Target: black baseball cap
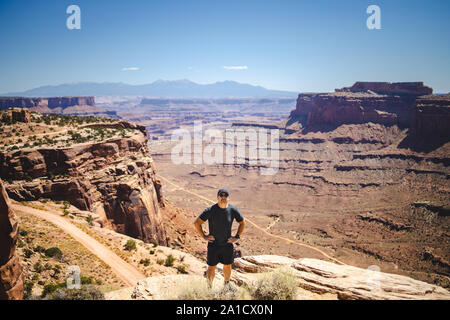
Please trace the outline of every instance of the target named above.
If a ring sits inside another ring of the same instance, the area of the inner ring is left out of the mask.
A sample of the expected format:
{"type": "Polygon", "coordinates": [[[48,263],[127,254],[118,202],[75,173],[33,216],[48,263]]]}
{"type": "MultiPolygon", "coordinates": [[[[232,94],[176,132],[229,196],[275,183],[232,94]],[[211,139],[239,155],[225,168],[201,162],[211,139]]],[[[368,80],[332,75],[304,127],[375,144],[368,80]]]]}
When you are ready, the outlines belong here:
{"type": "Polygon", "coordinates": [[[221,188],[223,189],[219,189],[218,193],[216,194],[219,195],[222,193],[226,193],[228,197],[229,193],[227,189],[225,189],[221,188]]]}

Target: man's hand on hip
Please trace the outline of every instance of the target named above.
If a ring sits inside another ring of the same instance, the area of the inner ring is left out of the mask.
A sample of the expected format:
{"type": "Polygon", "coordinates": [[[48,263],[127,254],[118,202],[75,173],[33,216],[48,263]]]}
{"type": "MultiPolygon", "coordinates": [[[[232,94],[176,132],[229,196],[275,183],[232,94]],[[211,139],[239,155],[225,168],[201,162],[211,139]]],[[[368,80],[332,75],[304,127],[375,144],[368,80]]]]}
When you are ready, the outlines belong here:
{"type": "Polygon", "coordinates": [[[239,239],[234,237],[230,237],[229,239],[228,237],[227,243],[234,243],[238,241],[239,239]]]}
{"type": "Polygon", "coordinates": [[[214,236],[210,235],[206,235],[208,236],[204,236],[203,239],[209,242],[211,242],[215,240],[214,236]]]}

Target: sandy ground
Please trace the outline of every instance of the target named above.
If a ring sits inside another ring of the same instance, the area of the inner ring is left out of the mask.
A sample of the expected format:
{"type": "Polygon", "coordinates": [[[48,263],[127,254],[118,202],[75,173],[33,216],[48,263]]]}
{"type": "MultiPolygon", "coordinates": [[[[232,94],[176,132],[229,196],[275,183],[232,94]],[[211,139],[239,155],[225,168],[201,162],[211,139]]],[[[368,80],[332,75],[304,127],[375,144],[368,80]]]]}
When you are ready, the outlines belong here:
{"type": "Polygon", "coordinates": [[[63,218],[57,215],[59,213],[53,213],[13,203],[12,206],[13,210],[30,213],[42,219],[44,219],[52,223],[58,227],[78,241],[99,258],[111,267],[111,268],[117,275],[121,279],[129,286],[133,286],[140,280],[146,278],[144,274],[143,274],[134,267],[123,260],[119,256],[102,244],[63,218]]]}

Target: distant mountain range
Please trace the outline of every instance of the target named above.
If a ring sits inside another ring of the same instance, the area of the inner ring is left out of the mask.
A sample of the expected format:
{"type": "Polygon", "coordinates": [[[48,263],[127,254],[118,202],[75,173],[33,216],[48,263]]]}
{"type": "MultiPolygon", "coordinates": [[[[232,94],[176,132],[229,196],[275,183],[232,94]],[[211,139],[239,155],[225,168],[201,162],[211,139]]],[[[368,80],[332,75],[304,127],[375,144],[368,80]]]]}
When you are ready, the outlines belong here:
{"type": "Polygon", "coordinates": [[[217,82],[210,84],[199,84],[186,79],[172,81],[158,80],[149,84],[137,85],[133,85],[122,83],[102,83],[88,82],[72,83],[50,86],[43,86],[26,91],[2,94],[2,96],[46,97],[69,96],[144,96],[166,98],[217,98],[238,97],[263,98],[297,97],[298,93],[286,91],[270,90],[263,87],[240,83],[233,81],[227,81],[217,82]]]}

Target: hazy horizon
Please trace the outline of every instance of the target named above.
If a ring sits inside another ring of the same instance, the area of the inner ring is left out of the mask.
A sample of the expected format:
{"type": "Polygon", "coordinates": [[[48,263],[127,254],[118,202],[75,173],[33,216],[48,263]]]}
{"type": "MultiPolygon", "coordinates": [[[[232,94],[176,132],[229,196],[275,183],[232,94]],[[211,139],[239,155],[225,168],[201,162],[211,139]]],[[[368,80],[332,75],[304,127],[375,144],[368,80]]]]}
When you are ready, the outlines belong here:
{"type": "Polygon", "coordinates": [[[0,2],[0,37],[5,49],[0,52],[0,93],[27,91],[41,86],[83,82],[110,83],[124,83],[134,85],[150,84],[159,79],[170,80],[187,79],[199,84],[208,84],[225,81],[234,81],[275,90],[298,92],[326,92],[352,84],[356,81],[375,81],[398,82],[422,81],[436,92],[450,92],[450,20],[448,16],[450,5],[449,1],[382,1],[350,0],[345,2],[299,0],[269,1],[220,1],[192,0],[163,2],[137,0],[131,3],[124,1],[55,1],[45,0],[37,2],[19,0],[0,2]],[[374,3],[380,7],[380,29],[371,30],[367,27],[368,7],[374,3]],[[69,29],[66,25],[72,14],[65,12],[74,3],[80,8],[80,29],[69,29]]]}

